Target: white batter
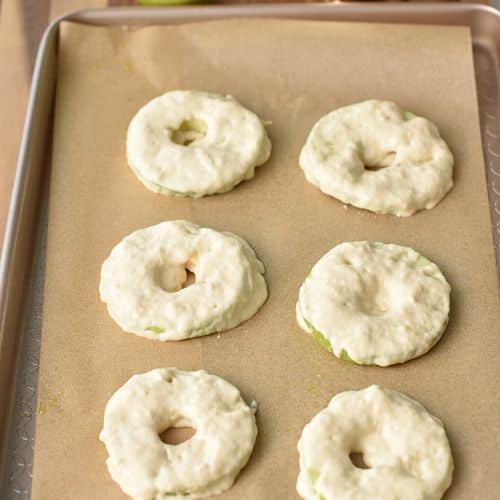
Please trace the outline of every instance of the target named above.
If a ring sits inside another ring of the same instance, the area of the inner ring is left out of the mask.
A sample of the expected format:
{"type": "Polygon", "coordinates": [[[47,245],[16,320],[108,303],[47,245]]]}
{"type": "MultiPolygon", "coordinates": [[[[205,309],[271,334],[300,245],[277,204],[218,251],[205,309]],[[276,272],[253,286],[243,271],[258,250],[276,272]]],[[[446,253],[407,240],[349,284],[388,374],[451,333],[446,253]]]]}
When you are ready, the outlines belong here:
{"type": "Polygon", "coordinates": [[[229,191],[237,184],[254,176],[255,168],[265,162],[270,157],[271,145],[264,126],[259,117],[238,103],[233,97],[198,91],[171,91],[147,103],[132,119],[127,133],[127,156],[130,167],[146,187],[156,192],[170,195],[196,197],[229,191]]]}
{"type": "Polygon", "coordinates": [[[305,427],[298,443],[300,459],[300,471],[297,483],[297,489],[301,497],[308,500],[439,500],[452,482],[453,461],[446,433],[441,421],[429,413],[421,404],[398,392],[373,385],[360,391],[348,391],[336,395],[327,407],[316,415],[305,427]],[[358,468],[350,460],[350,453],[362,453],[367,469],[358,468]]]}
{"type": "Polygon", "coordinates": [[[305,331],[314,335],[323,345],[337,356],[361,364],[373,364],[384,366],[403,362],[426,353],[441,337],[448,323],[450,303],[450,286],[437,266],[411,248],[389,244],[362,241],[343,243],[333,248],[316,263],[300,289],[296,311],[299,324],[305,331]]]}
{"type": "Polygon", "coordinates": [[[338,109],[326,115],[317,122],[310,133],[300,155],[300,164],[308,181],[316,186],[323,192],[349,204],[375,212],[403,216],[408,216],[419,210],[433,208],[453,186],[453,157],[446,143],[441,139],[437,127],[426,119],[401,110],[394,102],[370,100],[338,109]]]}
{"type": "Polygon", "coordinates": [[[267,298],[267,288],[263,277],[264,267],[250,246],[244,240],[233,234],[200,227],[190,222],[181,220],[166,222],[136,231],[123,239],[113,250],[102,266],[101,272],[100,291],[101,300],[107,304],[109,314],[124,331],[153,339],[164,340],[179,340],[208,334],[232,328],[254,315],[267,298]],[[186,287],[187,271],[194,273],[195,282],[186,287]]]}
{"type": "Polygon", "coordinates": [[[195,499],[214,495],[230,488],[238,474],[250,457],[257,434],[254,412],[243,400],[238,389],[223,379],[201,370],[192,372],[169,368],[164,368],[133,376],[110,398],[105,410],[103,427],[100,436],[108,451],[107,465],[111,477],[117,482],[124,492],[136,500],[195,499]],[[159,436],[166,428],[187,426],[195,428],[196,434],[188,440],[178,445],[165,444],[159,436]]]}

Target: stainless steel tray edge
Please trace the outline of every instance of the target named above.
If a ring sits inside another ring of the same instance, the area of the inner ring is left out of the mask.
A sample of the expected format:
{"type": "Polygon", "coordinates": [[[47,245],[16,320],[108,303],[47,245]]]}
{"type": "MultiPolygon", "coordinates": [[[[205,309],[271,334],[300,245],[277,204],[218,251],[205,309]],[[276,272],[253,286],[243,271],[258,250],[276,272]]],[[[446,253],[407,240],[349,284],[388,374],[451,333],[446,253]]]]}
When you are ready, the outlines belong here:
{"type": "Polygon", "coordinates": [[[0,260],[0,398],[0,467],[4,466],[6,444],[8,428],[7,422],[11,407],[11,395],[16,372],[21,328],[20,321],[22,305],[22,296],[27,287],[32,260],[30,253],[33,249],[33,231],[37,224],[36,217],[36,209],[39,197],[38,185],[42,168],[44,153],[43,141],[52,108],[53,92],[56,77],[53,70],[55,66],[55,39],[57,27],[53,26],[45,32],[39,48],[35,65],[20,148],[7,219],[3,245],[0,260]]]}
{"type": "Polygon", "coordinates": [[[45,31],[37,56],[10,207],[0,265],[0,499],[29,498],[36,411],[36,394],[42,310],[45,245],[48,203],[48,167],[46,159],[46,144],[50,142],[51,120],[50,115],[54,98],[57,36],[59,24],[63,20],[102,25],[138,25],[192,22],[225,17],[270,17],[354,21],[469,25],[472,32],[483,140],[497,265],[500,270],[500,125],[498,121],[498,95],[500,44],[500,13],[491,7],[474,4],[402,4],[358,4],[284,4],[180,7],[168,9],[160,8],[128,7],[107,9],[90,9],[69,14],[53,22],[45,31]]]}

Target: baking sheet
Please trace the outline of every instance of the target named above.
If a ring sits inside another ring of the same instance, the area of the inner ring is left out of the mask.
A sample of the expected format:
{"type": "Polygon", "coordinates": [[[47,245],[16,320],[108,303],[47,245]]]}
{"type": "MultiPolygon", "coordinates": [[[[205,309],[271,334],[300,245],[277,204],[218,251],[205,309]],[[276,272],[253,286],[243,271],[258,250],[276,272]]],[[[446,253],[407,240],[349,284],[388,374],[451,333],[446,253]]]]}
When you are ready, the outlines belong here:
{"type": "Polygon", "coordinates": [[[302,427],[337,392],[377,383],[398,389],[418,399],[446,422],[456,461],[454,484],[447,498],[494,498],[497,481],[491,471],[500,466],[500,455],[495,446],[500,404],[494,394],[499,371],[494,357],[500,350],[496,329],[500,316],[474,84],[470,39],[468,29],[296,21],[234,20],[169,27],[147,28],[132,32],[117,28],[96,28],[64,23],[61,28],[40,386],[33,498],[124,498],[105,470],[105,449],[97,439],[107,398],[132,374],[160,366],[201,367],[225,377],[242,389],[246,398],[259,401],[257,446],[247,468],[224,498],[296,498],[294,485],[298,467],[295,446],[302,427]],[[271,298],[255,317],[231,332],[179,343],[161,344],[121,333],[97,298],[100,265],[113,245],[132,230],[180,216],[211,227],[237,232],[249,240],[266,265],[271,298]],[[301,331],[295,323],[294,308],[298,288],[316,260],[338,242],[358,239],[390,241],[415,247],[440,265],[453,287],[452,319],[443,340],[428,355],[399,367],[383,368],[357,367],[335,359],[301,331]],[[334,107],[372,97],[395,100],[404,107],[435,120],[456,156],[455,188],[436,209],[404,219],[376,215],[343,205],[308,185],[297,165],[298,153],[313,122],[334,107]],[[231,94],[273,124],[269,127],[274,149],[271,161],[259,169],[256,178],[227,194],[196,200],[169,199],[146,191],[125,165],[124,146],[126,126],[137,109],[151,98],[173,88],[196,88],[231,94]]]}

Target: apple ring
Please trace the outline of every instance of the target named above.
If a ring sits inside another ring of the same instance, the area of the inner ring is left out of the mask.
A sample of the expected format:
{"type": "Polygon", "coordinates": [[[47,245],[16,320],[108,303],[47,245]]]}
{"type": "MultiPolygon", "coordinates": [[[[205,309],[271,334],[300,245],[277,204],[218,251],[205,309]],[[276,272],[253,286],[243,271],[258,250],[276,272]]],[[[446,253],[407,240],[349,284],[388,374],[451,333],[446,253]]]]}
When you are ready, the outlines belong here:
{"type": "Polygon", "coordinates": [[[296,310],[298,323],[307,332],[311,334],[336,356],[360,364],[373,364],[384,366],[401,363],[424,354],[432,348],[441,337],[448,322],[450,306],[450,286],[437,266],[411,248],[390,244],[363,241],[343,243],[333,248],[316,263],[300,289],[296,310]]]}
{"type": "Polygon", "coordinates": [[[264,126],[259,117],[238,103],[233,97],[198,91],[172,91],[152,100],[139,110],[130,123],[127,135],[127,157],[129,165],[142,183],[150,190],[168,195],[196,197],[229,191],[241,181],[253,178],[256,168],[270,157],[271,145],[264,126]]]}
{"type": "Polygon", "coordinates": [[[131,377],[110,399],[105,407],[104,424],[100,436],[108,451],[107,467],[111,476],[125,493],[137,500],[183,499],[188,500],[207,497],[220,493],[231,487],[236,477],[247,462],[252,452],[256,438],[257,430],[253,409],[246,404],[237,388],[221,378],[202,371],[183,371],[173,368],[157,369],[131,377]],[[171,427],[181,427],[188,425],[196,430],[195,435],[183,443],[176,445],[164,443],[160,437],[161,433],[171,427]]]}
{"type": "Polygon", "coordinates": [[[166,222],[133,232],[114,247],[101,269],[100,294],[101,300],[107,304],[109,314],[124,331],[157,340],[180,340],[204,335],[232,328],[254,315],[267,298],[267,288],[263,277],[264,267],[250,246],[244,240],[233,234],[200,227],[190,222],[180,220],[166,222]],[[185,287],[190,273],[194,275],[195,282],[185,287]]]}
{"type": "Polygon", "coordinates": [[[297,482],[297,490],[301,497],[308,500],[439,500],[451,483],[453,470],[453,460],[447,436],[442,422],[431,414],[418,402],[398,392],[373,385],[363,390],[342,392],[334,397],[326,408],[319,412],[305,427],[298,443],[300,462],[300,471],[297,482]],[[351,455],[362,453],[366,468],[360,468],[351,461],[351,455]]]}
{"type": "Polygon", "coordinates": [[[392,102],[370,100],[337,109],[323,117],[314,125],[301,152],[299,161],[307,180],[325,193],[351,205],[378,213],[408,216],[419,210],[434,208],[453,186],[453,157],[446,143],[441,139],[437,127],[427,119],[405,112],[392,102]]]}

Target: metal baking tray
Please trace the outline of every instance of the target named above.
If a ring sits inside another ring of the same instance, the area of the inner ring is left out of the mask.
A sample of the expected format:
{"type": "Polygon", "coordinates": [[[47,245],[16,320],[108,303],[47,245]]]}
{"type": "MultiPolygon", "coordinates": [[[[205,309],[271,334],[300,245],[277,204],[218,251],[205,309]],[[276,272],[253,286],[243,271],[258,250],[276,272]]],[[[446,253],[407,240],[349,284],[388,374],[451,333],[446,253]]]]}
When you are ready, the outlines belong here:
{"type": "Polygon", "coordinates": [[[498,119],[500,36],[500,13],[493,8],[481,5],[453,4],[313,4],[214,6],[202,6],[179,8],[133,8],[90,9],[69,14],[53,22],[45,32],[38,52],[17,167],[0,266],[0,499],[30,498],[37,397],[38,368],[43,301],[44,265],[47,224],[52,119],[57,61],[57,43],[59,24],[63,20],[100,25],[122,25],[131,27],[152,24],[170,24],[231,17],[265,17],[349,21],[450,25],[465,25],[471,28],[478,97],[497,269],[500,269],[500,125],[498,119]]]}

